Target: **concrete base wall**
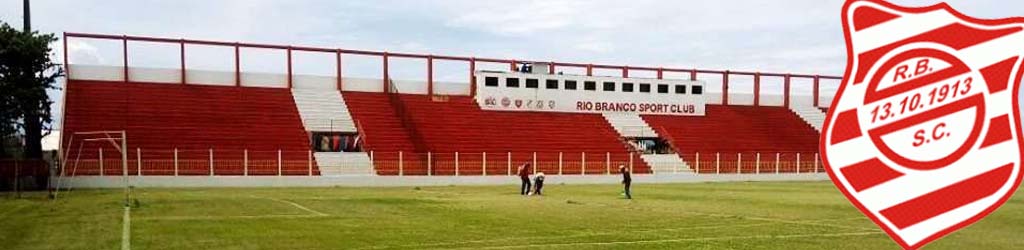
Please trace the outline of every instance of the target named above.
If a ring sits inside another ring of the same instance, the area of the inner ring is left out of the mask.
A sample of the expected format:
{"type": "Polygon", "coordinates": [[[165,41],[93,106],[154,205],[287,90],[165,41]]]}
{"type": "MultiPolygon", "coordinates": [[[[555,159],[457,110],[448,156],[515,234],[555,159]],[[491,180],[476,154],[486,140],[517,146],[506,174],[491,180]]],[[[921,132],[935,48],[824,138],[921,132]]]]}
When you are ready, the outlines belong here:
{"type": "MultiPolygon", "coordinates": [[[[330,187],[334,186],[357,187],[420,186],[474,185],[519,185],[518,177],[511,176],[339,176],[335,177],[315,176],[152,176],[129,176],[128,181],[131,186],[140,187],[330,187]]],[[[688,174],[638,175],[633,176],[634,183],[688,183],[711,182],[760,181],[822,181],[830,179],[823,173],[811,174],[704,174],[700,175],[688,174]]],[[[88,188],[122,188],[125,184],[122,176],[83,176],[65,178],[59,182],[61,187],[88,188]]],[[[584,176],[566,176],[548,175],[546,181],[547,185],[558,184],[618,184],[621,180],[619,175],[584,176]]],[[[58,185],[56,180],[53,185],[58,185]]]]}

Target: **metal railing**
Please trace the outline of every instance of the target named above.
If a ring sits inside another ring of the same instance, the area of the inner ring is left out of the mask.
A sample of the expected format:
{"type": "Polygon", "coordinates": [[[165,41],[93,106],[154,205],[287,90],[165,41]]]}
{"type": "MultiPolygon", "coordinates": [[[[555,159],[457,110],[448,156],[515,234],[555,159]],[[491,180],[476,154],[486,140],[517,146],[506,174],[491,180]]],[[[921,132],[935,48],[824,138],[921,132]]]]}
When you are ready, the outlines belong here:
{"type": "Polygon", "coordinates": [[[128,168],[123,170],[120,153],[104,152],[103,148],[92,148],[77,153],[58,172],[65,176],[97,175],[102,176],[122,176],[126,170],[128,175],[145,176],[308,176],[319,175],[322,168],[334,167],[349,168],[372,168],[372,172],[380,175],[419,176],[502,176],[515,175],[519,166],[530,163],[532,173],[543,172],[550,175],[602,175],[617,174],[619,165],[629,168],[635,174],[667,174],[656,170],[668,166],[671,173],[720,174],[753,174],[818,173],[825,172],[817,152],[729,152],[672,154],[684,161],[646,162],[643,156],[635,153],[585,152],[351,152],[368,154],[370,162],[344,162],[334,166],[319,166],[314,156],[314,151],[227,149],[149,149],[137,148],[129,149],[127,158],[128,168]]]}
{"type": "Polygon", "coordinates": [[[347,54],[351,55],[378,56],[382,58],[382,87],[388,92],[389,66],[389,58],[393,57],[402,58],[425,59],[427,67],[427,85],[428,94],[434,94],[434,60],[465,62],[469,63],[468,81],[470,85],[470,96],[475,94],[475,76],[476,64],[480,62],[508,64],[510,71],[514,71],[519,62],[548,62],[550,72],[556,72],[556,67],[583,68],[588,76],[593,76],[593,69],[621,70],[621,76],[627,79],[632,71],[654,72],[659,80],[666,72],[689,73],[689,80],[698,80],[698,74],[708,74],[722,77],[721,88],[722,104],[729,105],[729,76],[749,76],[753,78],[754,106],[758,105],[761,88],[760,84],[762,77],[782,77],[784,84],[784,105],[788,107],[792,79],[812,79],[813,95],[813,103],[819,107],[820,83],[821,79],[834,80],[841,80],[841,76],[830,76],[811,74],[777,73],[752,71],[714,70],[691,68],[681,68],[580,63],[558,62],[539,60],[526,60],[470,57],[360,50],[248,43],[136,36],[78,33],[64,32],[63,37],[63,59],[68,76],[73,75],[68,66],[68,38],[76,38],[110,40],[121,42],[122,52],[122,65],[124,72],[124,81],[129,82],[129,42],[163,43],[179,45],[181,77],[181,84],[187,84],[186,45],[198,45],[234,48],[234,56],[235,86],[241,86],[240,48],[254,48],[280,50],[286,52],[287,87],[293,87],[293,51],[300,51],[333,54],[336,58],[336,89],[343,90],[342,63],[342,55],[347,54]]]}

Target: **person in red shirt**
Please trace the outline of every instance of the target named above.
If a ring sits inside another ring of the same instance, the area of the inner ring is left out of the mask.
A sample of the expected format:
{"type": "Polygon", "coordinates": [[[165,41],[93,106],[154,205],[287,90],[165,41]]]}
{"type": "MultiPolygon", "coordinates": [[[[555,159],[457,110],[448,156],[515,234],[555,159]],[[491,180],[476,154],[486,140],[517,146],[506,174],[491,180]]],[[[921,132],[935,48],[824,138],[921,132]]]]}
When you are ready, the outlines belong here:
{"type": "Polygon", "coordinates": [[[525,163],[519,167],[517,173],[521,180],[521,195],[528,195],[531,189],[531,184],[529,179],[530,175],[530,163],[525,163]]]}

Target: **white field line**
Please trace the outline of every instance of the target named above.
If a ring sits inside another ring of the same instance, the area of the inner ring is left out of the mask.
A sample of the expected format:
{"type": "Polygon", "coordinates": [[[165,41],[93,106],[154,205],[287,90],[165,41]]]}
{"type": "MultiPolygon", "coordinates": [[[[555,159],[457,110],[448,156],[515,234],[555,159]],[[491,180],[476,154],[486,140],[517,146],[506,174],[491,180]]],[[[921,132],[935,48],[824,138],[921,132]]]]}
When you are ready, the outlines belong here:
{"type": "Polygon", "coordinates": [[[284,200],[273,198],[265,197],[263,198],[267,199],[288,204],[317,216],[328,216],[328,214],[323,213],[306,207],[291,201],[284,200]]]}
{"type": "Polygon", "coordinates": [[[505,249],[528,248],[546,247],[569,246],[597,246],[618,245],[641,244],[669,243],[674,242],[703,241],[730,240],[755,239],[785,239],[800,238],[831,237],[860,236],[882,234],[884,233],[880,231],[873,231],[869,232],[832,233],[816,234],[802,234],[780,235],[761,235],[739,236],[707,237],[684,238],[672,239],[650,240],[620,241],[596,242],[553,243],[528,244],[499,246],[481,247],[477,246],[473,247],[445,248],[446,249],[505,249]]]}
{"type": "Polygon", "coordinates": [[[294,207],[309,213],[310,214],[277,214],[255,215],[239,215],[217,216],[160,216],[139,218],[139,220],[149,221],[168,220],[220,220],[243,219],[261,219],[284,218],[311,218],[326,217],[331,215],[317,211],[293,202],[274,198],[265,197],[251,196],[254,198],[270,200],[287,204],[294,207]]]}
{"type": "MultiPolygon", "coordinates": [[[[411,247],[415,248],[432,247],[442,247],[446,246],[479,243],[502,242],[512,241],[533,240],[558,239],[588,237],[610,235],[622,234],[622,232],[598,232],[594,233],[584,233],[567,235],[547,236],[506,237],[497,239],[479,240],[459,241],[419,244],[415,244],[388,246],[376,246],[359,249],[379,249],[411,247]]],[[[636,230],[625,230],[631,233],[656,232],[707,229],[730,228],[752,227],[777,224],[775,223],[754,223],[752,224],[730,225],[698,226],[687,227],[667,228],[644,229],[636,230]]]]}
{"type": "Polygon", "coordinates": [[[162,216],[138,218],[135,220],[148,221],[165,221],[163,220],[172,221],[197,220],[216,220],[261,219],[290,218],[300,219],[301,218],[320,218],[325,216],[309,214],[297,214],[293,215],[279,214],[276,215],[272,214],[270,215],[245,215],[223,216],[162,216]]]}
{"type": "Polygon", "coordinates": [[[124,209],[123,222],[122,233],[121,250],[131,250],[130,244],[131,245],[130,241],[131,235],[130,228],[131,230],[130,206],[125,206],[124,209]]]}

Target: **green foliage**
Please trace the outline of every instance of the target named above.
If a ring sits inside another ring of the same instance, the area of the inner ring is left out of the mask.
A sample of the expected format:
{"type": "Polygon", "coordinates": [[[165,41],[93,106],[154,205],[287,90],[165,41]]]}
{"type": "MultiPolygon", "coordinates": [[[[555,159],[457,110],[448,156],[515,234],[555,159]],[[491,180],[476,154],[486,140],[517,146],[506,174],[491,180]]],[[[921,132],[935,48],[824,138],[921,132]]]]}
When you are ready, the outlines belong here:
{"type": "MultiPolygon", "coordinates": [[[[50,55],[52,51],[50,45],[58,40],[54,34],[41,34],[37,32],[25,32],[14,28],[5,23],[0,23],[0,138],[9,138],[13,135],[20,132],[25,134],[27,139],[38,139],[45,131],[49,131],[52,120],[50,106],[52,102],[46,93],[47,89],[56,89],[55,80],[64,74],[58,64],[52,61],[50,55]]],[[[38,147],[40,143],[27,143],[29,147],[38,147]]],[[[36,148],[27,148],[26,151],[31,152],[40,151],[36,148]]]]}

